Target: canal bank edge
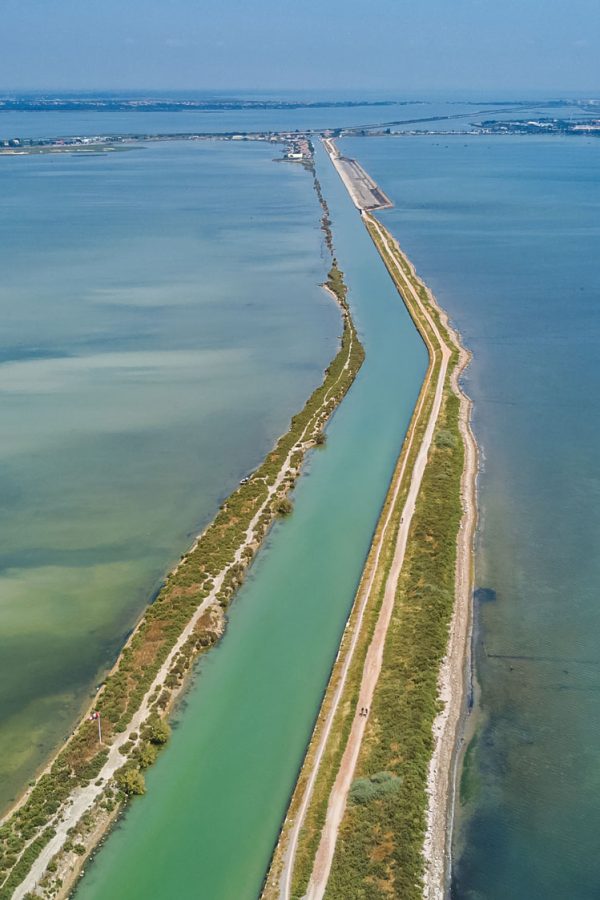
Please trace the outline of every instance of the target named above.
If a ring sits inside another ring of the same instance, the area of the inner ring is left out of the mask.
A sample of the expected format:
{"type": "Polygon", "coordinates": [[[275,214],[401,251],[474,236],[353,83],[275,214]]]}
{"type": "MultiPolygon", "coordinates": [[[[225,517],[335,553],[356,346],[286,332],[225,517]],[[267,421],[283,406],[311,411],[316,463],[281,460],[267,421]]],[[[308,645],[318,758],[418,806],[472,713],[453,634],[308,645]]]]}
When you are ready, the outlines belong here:
{"type": "MultiPolygon", "coordinates": [[[[444,635],[435,664],[429,692],[435,707],[427,725],[430,742],[424,769],[421,765],[421,808],[411,840],[417,879],[410,875],[411,895],[430,899],[444,897],[449,872],[451,821],[453,802],[458,727],[464,707],[466,665],[471,625],[472,555],[476,513],[477,448],[470,427],[471,402],[459,386],[459,379],[470,358],[447,317],[389,233],[361,207],[359,194],[350,190],[346,172],[341,172],[337,163],[339,155],[333,142],[325,141],[329,155],[357,207],[398,290],[429,349],[430,365],[388,494],[315,729],[265,885],[264,900],[280,897],[321,897],[326,891],[322,883],[317,891],[309,876],[327,812],[328,802],[356,712],[362,669],[377,621],[407,489],[400,489],[397,481],[406,475],[406,461],[410,467],[411,441],[420,432],[431,401],[431,382],[436,366],[435,353],[428,342],[422,314],[427,308],[452,348],[452,357],[444,387],[445,395],[456,399],[455,435],[465,456],[454,486],[459,509],[452,538],[454,553],[452,601],[447,609],[444,635]],[[364,592],[372,594],[369,603],[364,592]]],[[[325,896],[347,897],[347,883],[340,894],[334,887],[325,896]]],[[[391,884],[382,884],[382,896],[395,892],[391,884]]]]}

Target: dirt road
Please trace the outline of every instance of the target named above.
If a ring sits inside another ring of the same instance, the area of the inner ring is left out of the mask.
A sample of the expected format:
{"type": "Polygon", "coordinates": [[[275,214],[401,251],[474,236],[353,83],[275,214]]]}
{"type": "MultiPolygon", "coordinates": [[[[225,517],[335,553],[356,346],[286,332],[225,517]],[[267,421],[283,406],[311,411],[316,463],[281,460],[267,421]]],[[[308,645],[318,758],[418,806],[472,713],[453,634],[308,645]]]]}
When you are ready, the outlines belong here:
{"type": "Polygon", "coordinates": [[[368,717],[359,715],[359,709],[370,708],[382,665],[385,640],[394,606],[398,583],[405,555],[409,532],[441,404],[452,351],[443,339],[434,321],[398,262],[384,230],[375,219],[370,219],[384,248],[389,254],[403,288],[408,291],[432,330],[441,352],[441,361],[431,408],[425,432],[413,468],[407,497],[403,509],[392,562],[385,586],[383,602],[364,666],[357,711],[336,779],[329,800],[325,822],[306,896],[307,900],[319,900],[323,897],[331,868],[338,833],[353,778],[368,717]]]}

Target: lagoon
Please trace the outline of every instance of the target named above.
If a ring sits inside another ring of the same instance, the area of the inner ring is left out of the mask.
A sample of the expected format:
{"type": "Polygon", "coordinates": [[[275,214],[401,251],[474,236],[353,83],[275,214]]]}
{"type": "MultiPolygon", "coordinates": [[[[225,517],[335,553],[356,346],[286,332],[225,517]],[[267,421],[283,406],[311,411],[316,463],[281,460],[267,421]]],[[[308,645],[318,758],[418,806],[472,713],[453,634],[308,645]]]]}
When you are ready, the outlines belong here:
{"type": "Polygon", "coordinates": [[[5,157],[0,164],[0,302],[4,316],[0,352],[0,496],[0,807],[5,807],[64,738],[163,577],[244,474],[257,465],[318,382],[336,347],[340,331],[339,310],[319,287],[328,268],[319,224],[320,208],[308,173],[299,167],[272,163],[272,149],[261,145],[168,144],[103,157],[5,157]]]}
{"type": "Polygon", "coordinates": [[[600,317],[600,188],[597,140],[558,138],[444,138],[342,140],[342,151],[357,157],[397,205],[380,215],[456,323],[473,355],[466,386],[475,403],[474,424],[482,455],[480,522],[476,566],[476,671],[481,693],[476,715],[477,741],[471,754],[455,832],[454,900],[532,900],[587,900],[598,895],[600,864],[595,847],[600,825],[598,794],[600,715],[599,669],[600,511],[600,421],[598,417],[600,317]]]}

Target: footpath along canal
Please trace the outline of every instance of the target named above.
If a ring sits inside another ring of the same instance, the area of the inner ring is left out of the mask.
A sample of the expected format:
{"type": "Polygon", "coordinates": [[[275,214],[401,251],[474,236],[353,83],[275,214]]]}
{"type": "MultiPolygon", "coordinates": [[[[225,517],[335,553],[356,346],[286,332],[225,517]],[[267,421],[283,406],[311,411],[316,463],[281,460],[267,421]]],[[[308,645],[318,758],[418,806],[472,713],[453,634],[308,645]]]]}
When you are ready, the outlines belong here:
{"type": "Polygon", "coordinates": [[[227,632],[219,647],[201,661],[196,678],[180,711],[172,742],[148,775],[146,796],[135,800],[87,870],[77,892],[77,900],[132,900],[169,897],[221,900],[256,900],[318,710],[372,536],[427,365],[427,353],[345,189],[321,147],[317,148],[318,175],[330,209],[336,254],[347,282],[352,313],[367,355],[356,382],[329,425],[326,449],[312,453],[294,495],[294,515],[275,526],[230,610],[227,632]]]}

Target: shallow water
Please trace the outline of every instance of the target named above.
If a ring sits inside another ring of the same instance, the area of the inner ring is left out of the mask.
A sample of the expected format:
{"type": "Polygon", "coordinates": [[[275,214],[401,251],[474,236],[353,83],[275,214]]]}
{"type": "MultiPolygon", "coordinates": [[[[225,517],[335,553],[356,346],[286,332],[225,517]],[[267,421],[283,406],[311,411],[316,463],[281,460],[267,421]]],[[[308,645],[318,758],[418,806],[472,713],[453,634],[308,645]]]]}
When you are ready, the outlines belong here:
{"type": "Polygon", "coordinates": [[[359,158],[397,206],[381,215],[458,326],[474,355],[466,385],[475,402],[475,428],[484,459],[480,481],[481,517],[476,573],[478,592],[477,674],[481,684],[478,742],[472,754],[467,779],[470,798],[460,811],[455,845],[454,898],[584,900],[599,896],[600,860],[596,851],[600,820],[598,793],[600,766],[600,559],[599,396],[600,280],[600,188],[597,141],[559,138],[441,139],[342,141],[344,151],[359,158]]]}
{"type": "Polygon", "coordinates": [[[261,459],[317,384],[335,350],[341,329],[339,311],[319,286],[327,269],[319,222],[321,212],[309,174],[299,167],[272,163],[272,149],[263,146],[168,144],[105,157],[31,157],[0,160],[0,302],[3,322],[0,355],[0,805],[4,806],[63,737],[165,573],[241,477],[261,459]]]}
{"type": "Polygon", "coordinates": [[[368,354],[356,381],[328,427],[327,449],[313,453],[295,492],[293,516],[274,529],[231,608],[228,629],[220,646],[202,661],[172,741],[148,776],[148,794],[135,802],[87,872],[76,895],[81,900],[163,897],[251,900],[258,894],[352,602],[372,535],[426,367],[426,351],[333,167],[319,148],[319,174],[332,216],[336,253],[350,289],[349,301],[368,354]]]}

